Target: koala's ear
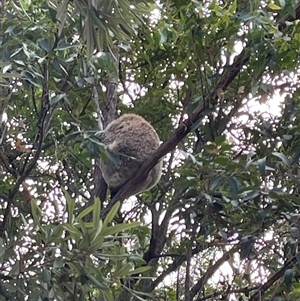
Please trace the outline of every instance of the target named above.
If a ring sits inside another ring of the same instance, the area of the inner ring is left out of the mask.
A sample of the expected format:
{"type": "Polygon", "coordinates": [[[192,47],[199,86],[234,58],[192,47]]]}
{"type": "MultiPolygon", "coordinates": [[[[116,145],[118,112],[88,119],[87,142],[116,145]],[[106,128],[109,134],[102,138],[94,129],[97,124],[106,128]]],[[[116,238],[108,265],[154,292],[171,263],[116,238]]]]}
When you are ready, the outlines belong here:
{"type": "Polygon", "coordinates": [[[95,135],[100,141],[104,139],[106,135],[106,132],[104,131],[99,131],[95,133],[95,135]]]}

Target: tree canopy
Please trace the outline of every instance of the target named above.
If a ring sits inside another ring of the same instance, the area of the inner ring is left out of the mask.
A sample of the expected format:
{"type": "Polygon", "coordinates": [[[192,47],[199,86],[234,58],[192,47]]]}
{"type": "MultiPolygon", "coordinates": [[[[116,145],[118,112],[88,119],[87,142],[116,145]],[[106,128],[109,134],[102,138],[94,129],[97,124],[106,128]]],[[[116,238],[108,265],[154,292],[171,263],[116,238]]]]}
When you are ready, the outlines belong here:
{"type": "Polygon", "coordinates": [[[167,300],[171,301],[230,300],[298,300],[300,295],[299,275],[300,181],[300,96],[299,92],[300,4],[293,0],[257,1],[191,1],[179,0],[157,1],[67,1],[9,0],[0,2],[0,69],[0,300],[167,300]],[[117,194],[111,198],[101,173],[99,159],[108,154],[94,134],[123,113],[134,113],[142,116],[154,126],[162,142],[161,146],[117,194]],[[143,178],[160,159],[164,162],[162,179],[153,189],[124,200],[127,191],[143,178]]]}

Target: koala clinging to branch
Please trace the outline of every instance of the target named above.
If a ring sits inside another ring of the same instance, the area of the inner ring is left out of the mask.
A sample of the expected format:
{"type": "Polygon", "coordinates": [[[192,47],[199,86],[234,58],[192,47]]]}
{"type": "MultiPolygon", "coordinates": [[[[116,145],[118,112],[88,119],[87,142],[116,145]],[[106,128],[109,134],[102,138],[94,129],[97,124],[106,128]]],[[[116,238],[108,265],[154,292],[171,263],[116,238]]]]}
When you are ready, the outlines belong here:
{"type": "MultiPolygon", "coordinates": [[[[133,114],[125,114],[113,121],[102,131],[97,132],[96,135],[106,147],[110,156],[105,160],[101,158],[100,162],[100,166],[104,179],[111,191],[112,196],[116,194],[119,190],[137,171],[143,162],[150,158],[151,156],[159,146],[159,138],[152,125],[140,116],[133,114]]],[[[160,179],[162,171],[162,161],[160,161],[149,173],[145,180],[135,186],[126,197],[130,196],[149,189],[156,185],[160,179]]]]}

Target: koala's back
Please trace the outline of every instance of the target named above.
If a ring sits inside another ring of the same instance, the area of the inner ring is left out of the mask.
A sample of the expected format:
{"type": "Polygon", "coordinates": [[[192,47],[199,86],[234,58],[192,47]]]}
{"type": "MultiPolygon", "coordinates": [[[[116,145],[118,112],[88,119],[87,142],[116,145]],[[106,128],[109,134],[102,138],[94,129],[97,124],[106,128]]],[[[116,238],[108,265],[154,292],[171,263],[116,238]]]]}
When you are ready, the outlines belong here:
{"type": "Polygon", "coordinates": [[[123,154],[134,157],[140,162],[142,162],[147,159],[159,146],[159,138],[157,134],[152,125],[140,116],[133,114],[125,114],[120,117],[109,124],[105,130],[105,137],[103,140],[104,144],[108,145],[110,150],[123,153],[123,154]]]}
{"type": "MultiPolygon", "coordinates": [[[[159,138],[152,125],[140,116],[133,114],[125,114],[120,117],[109,124],[104,131],[100,132],[98,136],[104,144],[108,147],[108,151],[111,152],[117,156],[117,160],[101,160],[101,167],[104,179],[110,188],[116,188],[120,187],[134,175],[142,163],[151,157],[151,156],[159,146],[159,138]]],[[[161,176],[162,162],[159,162],[150,172],[146,180],[138,186],[136,188],[131,194],[135,194],[141,191],[149,189],[157,183],[161,176]]]]}

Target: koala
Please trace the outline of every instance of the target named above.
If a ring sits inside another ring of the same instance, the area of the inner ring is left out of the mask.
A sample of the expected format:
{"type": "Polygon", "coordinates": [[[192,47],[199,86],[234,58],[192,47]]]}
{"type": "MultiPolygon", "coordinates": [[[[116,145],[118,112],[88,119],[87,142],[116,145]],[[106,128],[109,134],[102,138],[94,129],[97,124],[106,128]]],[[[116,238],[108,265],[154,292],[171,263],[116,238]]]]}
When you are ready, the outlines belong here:
{"type": "MultiPolygon", "coordinates": [[[[125,114],[108,124],[108,126],[102,131],[100,131],[95,134],[106,147],[108,154],[108,158],[100,158],[100,166],[104,179],[111,191],[111,195],[114,196],[119,190],[137,171],[144,161],[150,158],[153,153],[158,149],[160,140],[154,128],[142,117],[135,114],[125,114]]],[[[148,190],[157,184],[161,177],[162,171],[162,161],[160,161],[149,173],[146,179],[140,183],[136,185],[130,193],[126,197],[137,194],[143,191],[148,190]]]]}

